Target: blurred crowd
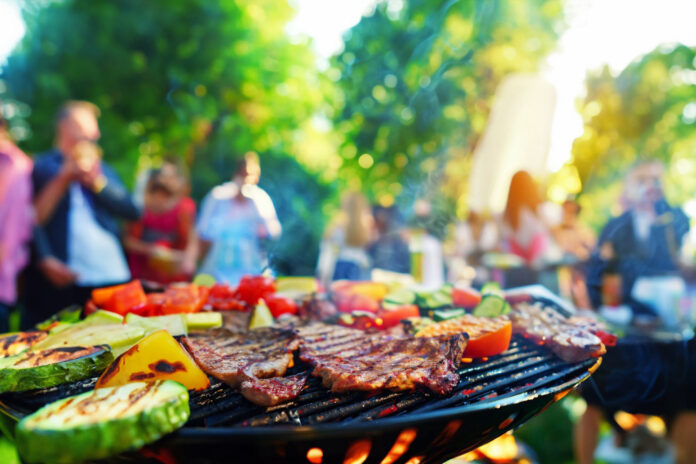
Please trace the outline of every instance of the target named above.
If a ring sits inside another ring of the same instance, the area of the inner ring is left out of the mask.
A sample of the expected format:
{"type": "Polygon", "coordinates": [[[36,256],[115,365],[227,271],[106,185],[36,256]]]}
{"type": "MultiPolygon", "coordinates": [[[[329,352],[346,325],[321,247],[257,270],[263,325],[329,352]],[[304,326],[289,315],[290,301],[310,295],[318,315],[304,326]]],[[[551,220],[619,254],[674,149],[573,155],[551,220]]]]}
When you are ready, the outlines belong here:
{"type": "MultiPolygon", "coordinates": [[[[251,152],[240,158],[229,180],[212,189],[197,208],[191,194],[186,166],[176,156],[166,157],[155,168],[142,172],[131,195],[100,154],[99,108],[89,102],[70,101],[56,111],[54,147],[29,159],[10,139],[4,121],[0,129],[0,331],[7,330],[7,313],[18,301],[18,288],[22,288],[23,326],[29,326],[72,304],[83,304],[93,288],[138,279],[163,284],[191,279],[195,273],[211,274],[216,280],[236,284],[243,275],[260,273],[268,267],[267,246],[282,234],[271,197],[258,185],[261,171],[258,155],[251,152]]],[[[662,165],[646,160],[628,171],[622,198],[623,213],[607,223],[598,238],[579,218],[580,206],[572,197],[560,205],[548,201],[530,174],[520,170],[511,179],[505,210],[497,216],[484,211],[469,211],[464,221],[453,223],[438,216],[427,199],[417,199],[406,216],[395,206],[371,205],[361,192],[345,192],[338,213],[329,220],[320,247],[316,275],[324,285],[338,279],[364,280],[384,275],[435,289],[447,281],[476,285],[495,278],[507,288],[543,282],[584,308],[627,304],[637,315],[656,312],[636,295],[636,287],[644,287],[643,277],[670,276],[680,271],[680,248],[690,226],[683,212],[667,203],[662,192],[662,165]]]]}

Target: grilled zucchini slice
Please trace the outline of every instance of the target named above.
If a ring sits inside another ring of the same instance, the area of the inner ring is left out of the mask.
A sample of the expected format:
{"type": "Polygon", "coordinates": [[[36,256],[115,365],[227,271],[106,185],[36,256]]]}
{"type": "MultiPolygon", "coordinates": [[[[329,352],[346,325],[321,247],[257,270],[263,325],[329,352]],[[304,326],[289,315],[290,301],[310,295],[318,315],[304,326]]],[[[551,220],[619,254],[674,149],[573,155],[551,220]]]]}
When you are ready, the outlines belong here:
{"type": "Polygon", "coordinates": [[[19,332],[0,335],[0,358],[9,356],[13,356],[25,351],[29,348],[38,343],[47,337],[48,333],[44,331],[29,331],[25,332],[19,332]]]}
{"type": "Polygon", "coordinates": [[[49,462],[54,463],[68,463],[107,458],[125,451],[137,449],[160,438],[185,424],[190,415],[187,389],[176,381],[166,380],[151,383],[137,382],[115,387],[98,389],[51,403],[21,420],[16,427],[16,445],[20,455],[27,463],[49,462]]]}
{"type": "Polygon", "coordinates": [[[0,364],[0,393],[24,391],[51,387],[65,383],[81,380],[101,374],[112,361],[114,357],[108,346],[100,345],[101,346],[77,347],[66,347],[37,351],[31,351],[12,357],[4,358],[0,364]]]}

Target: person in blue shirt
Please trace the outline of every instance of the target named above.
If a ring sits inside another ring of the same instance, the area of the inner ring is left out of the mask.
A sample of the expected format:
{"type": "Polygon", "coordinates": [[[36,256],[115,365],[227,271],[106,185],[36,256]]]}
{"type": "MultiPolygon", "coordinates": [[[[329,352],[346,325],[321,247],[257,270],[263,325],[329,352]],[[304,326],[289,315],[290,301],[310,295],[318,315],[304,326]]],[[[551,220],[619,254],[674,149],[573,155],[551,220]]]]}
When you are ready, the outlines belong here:
{"type": "Polygon", "coordinates": [[[28,271],[23,325],[29,327],[49,317],[60,309],[74,304],[81,305],[88,299],[93,288],[125,282],[131,278],[119,239],[117,219],[138,220],[140,211],[114,172],[101,158],[101,151],[97,145],[100,135],[97,119],[100,113],[97,107],[89,102],[71,101],[62,106],[56,118],[56,142],[54,148],[36,157],[32,174],[35,206],[38,226],[34,229],[34,249],[33,264],[28,271]]]}
{"type": "Polygon", "coordinates": [[[621,277],[621,297],[624,304],[628,304],[636,313],[655,314],[652,309],[632,298],[631,293],[636,280],[641,277],[669,275],[679,273],[678,260],[683,240],[689,230],[689,220],[680,208],[670,206],[664,198],[662,187],[663,167],[658,161],[648,161],[635,165],[627,174],[624,197],[627,207],[624,213],[608,222],[600,235],[597,247],[590,260],[587,271],[587,287],[593,306],[598,308],[602,302],[602,284],[604,275],[609,272],[618,273],[621,277]]]}

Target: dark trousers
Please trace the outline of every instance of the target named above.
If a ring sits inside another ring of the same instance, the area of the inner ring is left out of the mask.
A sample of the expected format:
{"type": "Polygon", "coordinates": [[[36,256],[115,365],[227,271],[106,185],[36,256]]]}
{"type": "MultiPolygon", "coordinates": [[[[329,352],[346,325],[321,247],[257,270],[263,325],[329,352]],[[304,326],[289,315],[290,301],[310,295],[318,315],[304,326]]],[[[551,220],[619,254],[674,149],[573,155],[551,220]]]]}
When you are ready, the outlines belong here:
{"type": "Polygon", "coordinates": [[[12,305],[0,301],[0,334],[5,333],[9,331],[9,315],[12,308],[12,305]]]}
{"type": "MultiPolygon", "coordinates": [[[[27,272],[25,297],[24,301],[25,310],[22,315],[22,329],[26,330],[47,319],[63,309],[75,305],[82,307],[91,297],[91,291],[97,287],[72,285],[60,288],[56,287],[36,268],[32,268],[27,272]]],[[[105,287],[113,284],[105,284],[98,287],[105,287]]],[[[123,283],[117,282],[112,285],[123,283]]]]}

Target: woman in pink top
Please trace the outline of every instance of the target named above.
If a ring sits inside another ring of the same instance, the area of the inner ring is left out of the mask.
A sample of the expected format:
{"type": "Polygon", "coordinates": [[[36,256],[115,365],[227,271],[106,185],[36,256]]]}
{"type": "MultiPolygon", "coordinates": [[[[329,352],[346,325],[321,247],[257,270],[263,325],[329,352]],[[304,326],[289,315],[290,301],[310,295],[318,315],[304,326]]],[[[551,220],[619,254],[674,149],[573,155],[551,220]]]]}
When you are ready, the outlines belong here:
{"type": "Polygon", "coordinates": [[[503,233],[508,251],[524,259],[526,265],[533,266],[541,262],[549,246],[550,232],[540,216],[540,208],[542,201],[537,186],[528,172],[524,171],[518,171],[511,180],[507,202],[503,218],[503,233]]]}
{"type": "Polygon", "coordinates": [[[7,122],[0,115],[0,334],[9,331],[8,322],[9,310],[15,304],[17,297],[17,286],[16,277],[28,261],[28,243],[31,238],[31,233],[33,225],[33,210],[31,204],[32,189],[31,184],[32,161],[13,143],[8,134],[7,122]]]}

